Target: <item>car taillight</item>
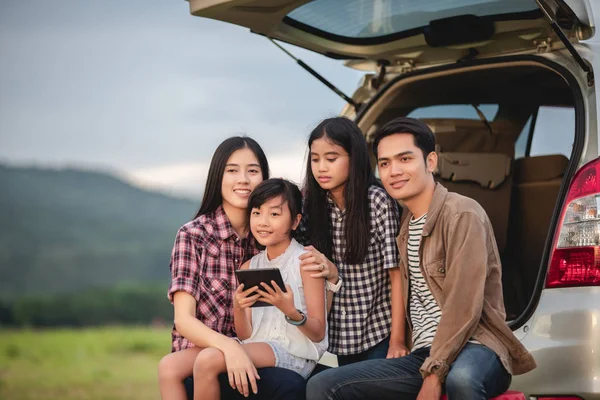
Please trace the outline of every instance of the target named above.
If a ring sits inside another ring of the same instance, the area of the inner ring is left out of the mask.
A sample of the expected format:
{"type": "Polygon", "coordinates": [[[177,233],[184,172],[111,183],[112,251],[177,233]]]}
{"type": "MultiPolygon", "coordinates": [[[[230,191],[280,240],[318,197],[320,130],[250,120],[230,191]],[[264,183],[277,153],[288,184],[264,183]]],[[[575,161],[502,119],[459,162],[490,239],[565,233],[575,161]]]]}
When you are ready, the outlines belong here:
{"type": "Polygon", "coordinates": [[[546,288],[600,285],[600,157],[583,166],[575,175],[571,183],[565,204],[562,209],[559,234],[555,237],[552,255],[546,282],[546,288]]]}

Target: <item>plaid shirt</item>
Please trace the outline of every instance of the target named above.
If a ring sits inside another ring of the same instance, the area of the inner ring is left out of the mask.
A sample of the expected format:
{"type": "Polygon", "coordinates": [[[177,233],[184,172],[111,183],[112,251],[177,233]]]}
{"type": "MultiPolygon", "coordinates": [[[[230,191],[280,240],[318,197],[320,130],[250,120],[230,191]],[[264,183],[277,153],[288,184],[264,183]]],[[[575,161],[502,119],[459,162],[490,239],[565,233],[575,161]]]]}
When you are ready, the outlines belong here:
{"type": "MultiPolygon", "coordinates": [[[[257,253],[255,240],[251,236],[241,239],[234,230],[223,209],[220,205],[213,213],[203,215],[181,227],[177,234],[171,258],[170,267],[172,280],[168,292],[168,298],[172,303],[174,293],[180,291],[187,292],[195,298],[197,303],[196,318],[213,330],[230,337],[235,337],[232,303],[237,283],[234,272],[246,261],[257,253]]],[[[172,335],[172,351],[178,351],[195,346],[178,333],[173,326],[172,335]]]]}
{"type": "MultiPolygon", "coordinates": [[[[363,352],[374,346],[390,335],[391,329],[391,285],[387,269],[399,267],[399,258],[396,240],[399,228],[399,214],[396,202],[388,196],[384,190],[377,186],[372,186],[368,189],[370,242],[364,261],[360,264],[348,264],[343,261],[343,257],[346,241],[344,237],[345,214],[328,196],[328,207],[332,230],[333,250],[333,261],[336,265],[343,283],[341,289],[334,295],[332,308],[328,318],[329,326],[329,351],[337,355],[351,355],[363,352]]],[[[301,226],[301,239],[306,240],[305,226],[301,226]]]]}

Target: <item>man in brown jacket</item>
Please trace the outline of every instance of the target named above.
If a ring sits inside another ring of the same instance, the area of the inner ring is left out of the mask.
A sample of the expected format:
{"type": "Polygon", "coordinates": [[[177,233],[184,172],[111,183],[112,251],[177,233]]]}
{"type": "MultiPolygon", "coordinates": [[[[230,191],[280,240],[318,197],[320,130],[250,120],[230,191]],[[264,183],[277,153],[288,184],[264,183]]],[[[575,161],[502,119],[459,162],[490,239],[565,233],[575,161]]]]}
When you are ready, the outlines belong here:
{"type": "Polygon", "coordinates": [[[400,233],[397,239],[400,255],[400,266],[405,312],[409,328],[406,346],[412,350],[409,355],[401,358],[366,361],[322,372],[309,380],[306,399],[396,399],[439,400],[444,388],[450,400],[486,399],[499,395],[508,389],[512,375],[525,373],[536,367],[534,359],[516,338],[506,323],[501,281],[501,266],[492,226],[483,208],[474,200],[449,191],[434,181],[433,173],[437,165],[434,135],[427,125],[412,118],[399,118],[389,122],[377,133],[373,147],[383,185],[390,195],[404,204],[400,233]]]}

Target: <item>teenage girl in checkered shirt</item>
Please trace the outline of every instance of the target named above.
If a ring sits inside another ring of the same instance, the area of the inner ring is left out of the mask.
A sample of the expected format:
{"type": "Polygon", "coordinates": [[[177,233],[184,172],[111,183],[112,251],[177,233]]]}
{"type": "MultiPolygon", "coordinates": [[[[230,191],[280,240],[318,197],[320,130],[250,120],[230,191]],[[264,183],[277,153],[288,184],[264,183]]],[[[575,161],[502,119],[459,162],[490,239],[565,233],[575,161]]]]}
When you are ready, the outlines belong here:
{"type": "Polygon", "coordinates": [[[329,351],[337,355],[339,365],[375,358],[393,358],[405,356],[408,352],[405,342],[405,312],[402,304],[398,253],[396,242],[399,226],[398,206],[378,184],[372,172],[367,143],[358,126],[347,118],[337,117],[324,120],[312,131],[308,143],[309,151],[304,189],[305,198],[304,213],[300,230],[308,252],[301,256],[303,269],[311,272],[313,277],[326,279],[328,304],[333,303],[329,315],[329,351]]]}

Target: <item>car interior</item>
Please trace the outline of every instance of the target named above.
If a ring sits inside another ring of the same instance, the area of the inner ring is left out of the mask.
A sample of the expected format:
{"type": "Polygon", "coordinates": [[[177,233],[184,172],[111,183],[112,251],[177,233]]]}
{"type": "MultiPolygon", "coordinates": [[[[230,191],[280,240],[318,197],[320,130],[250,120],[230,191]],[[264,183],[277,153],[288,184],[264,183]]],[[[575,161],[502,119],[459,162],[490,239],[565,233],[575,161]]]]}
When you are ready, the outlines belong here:
{"type": "MultiPolygon", "coordinates": [[[[421,119],[430,126],[435,135],[439,160],[435,178],[450,190],[474,198],[482,205],[491,220],[503,266],[504,295],[508,320],[514,320],[524,311],[533,294],[548,237],[550,224],[563,178],[569,159],[563,154],[532,155],[530,151],[538,110],[545,106],[574,108],[574,95],[566,80],[555,71],[541,64],[520,61],[495,65],[478,66],[417,75],[391,82],[375,100],[360,120],[360,125],[370,142],[375,131],[388,121],[399,116],[410,116],[415,110],[438,105],[471,105],[479,118],[428,117],[421,119]],[[480,105],[497,105],[495,116],[489,119],[482,113],[480,105]]],[[[572,144],[575,128],[574,123],[572,129],[563,133],[572,144]]],[[[536,140],[553,140],[552,134],[536,140]]],[[[546,136],[543,131],[536,130],[536,135],[546,136]]]]}

